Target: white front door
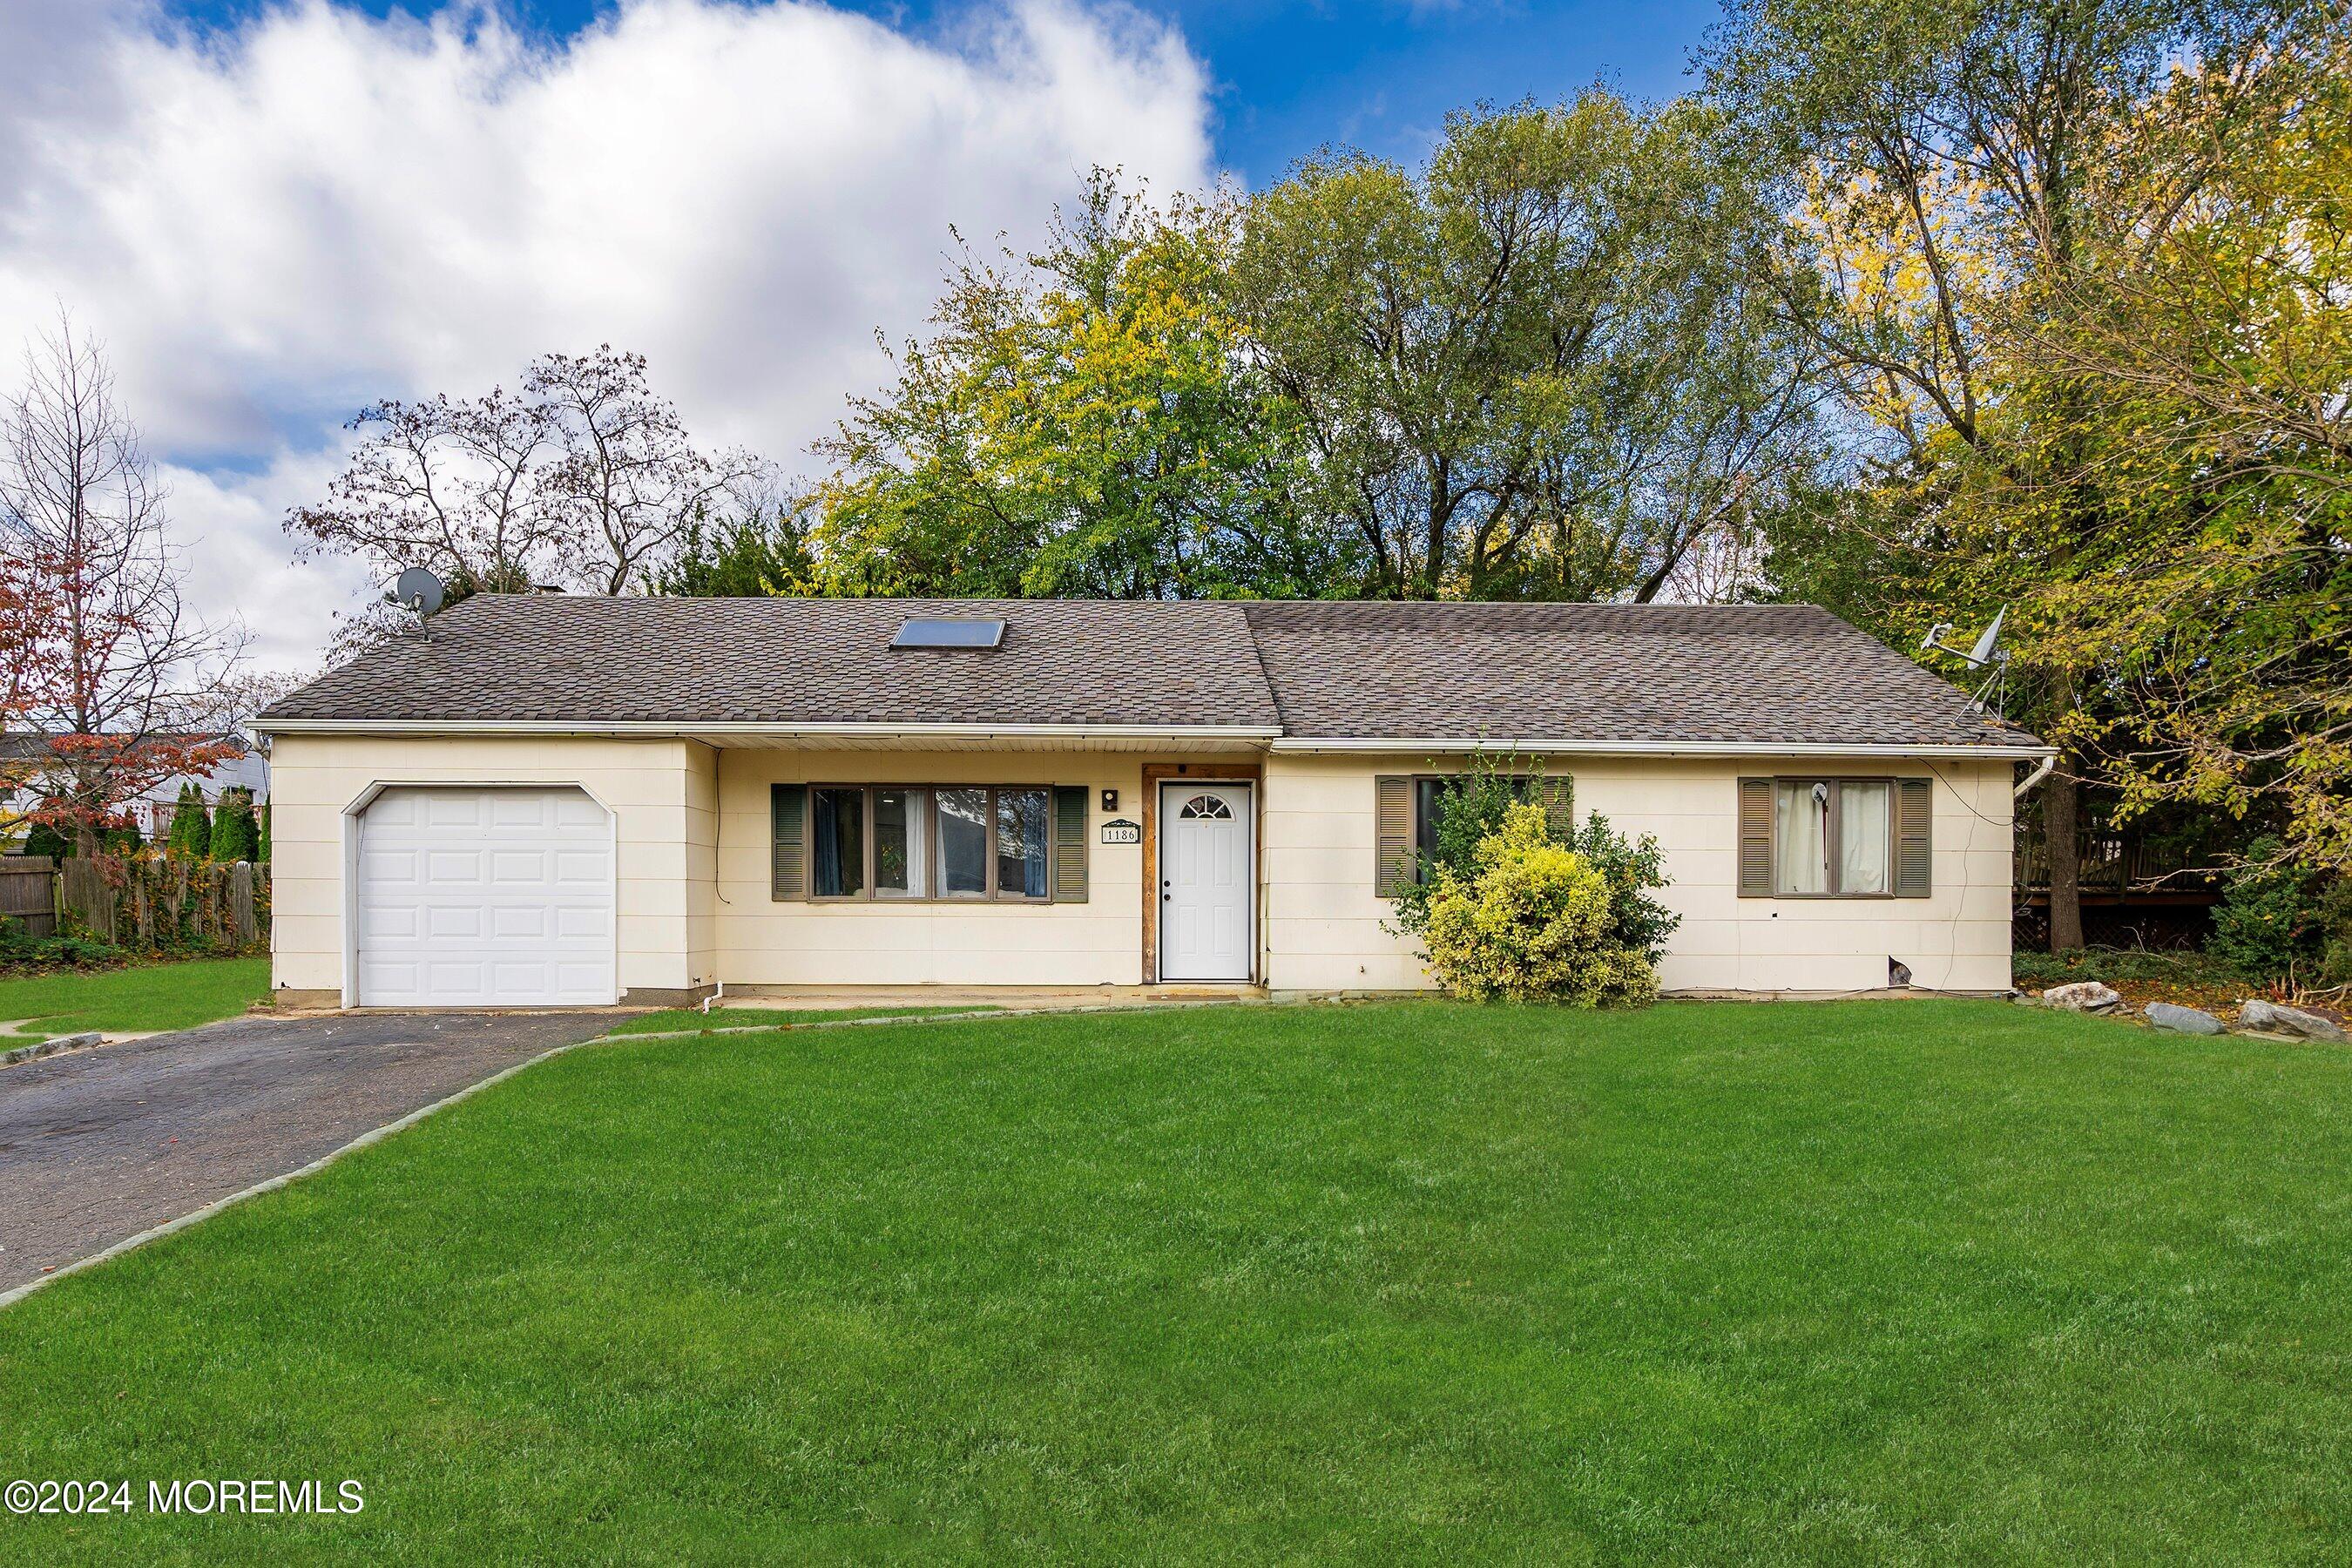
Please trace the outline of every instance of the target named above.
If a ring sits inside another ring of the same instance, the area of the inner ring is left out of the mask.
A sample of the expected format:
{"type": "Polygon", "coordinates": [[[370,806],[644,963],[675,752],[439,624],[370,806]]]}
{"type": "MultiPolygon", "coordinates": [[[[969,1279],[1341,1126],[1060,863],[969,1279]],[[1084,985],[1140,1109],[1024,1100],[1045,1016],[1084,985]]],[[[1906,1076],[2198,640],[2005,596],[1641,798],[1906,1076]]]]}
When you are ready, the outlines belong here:
{"type": "Polygon", "coordinates": [[[607,811],[578,788],[389,787],[367,806],[359,822],[354,1001],[364,1006],[505,1006],[609,1005],[615,1000],[613,825],[607,811]]]}
{"type": "Polygon", "coordinates": [[[1252,976],[1254,828],[1248,784],[1208,784],[1174,780],[1162,783],[1160,807],[1160,918],[1159,927],[1160,978],[1166,981],[1248,981],[1252,976]]]}

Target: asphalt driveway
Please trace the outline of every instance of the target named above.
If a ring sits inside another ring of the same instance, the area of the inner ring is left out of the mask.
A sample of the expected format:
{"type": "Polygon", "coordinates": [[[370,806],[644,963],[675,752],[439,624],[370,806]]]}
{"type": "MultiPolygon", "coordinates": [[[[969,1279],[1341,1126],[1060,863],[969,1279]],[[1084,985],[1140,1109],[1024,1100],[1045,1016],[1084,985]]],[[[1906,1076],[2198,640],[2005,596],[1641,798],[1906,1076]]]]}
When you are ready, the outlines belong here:
{"type": "Polygon", "coordinates": [[[552,1047],[590,1038],[613,1026],[611,1016],[572,1013],[530,1015],[385,1015],[240,1020],[0,1068],[0,1291],[258,1182],[294,1170],[361,1135],[552,1047]]]}

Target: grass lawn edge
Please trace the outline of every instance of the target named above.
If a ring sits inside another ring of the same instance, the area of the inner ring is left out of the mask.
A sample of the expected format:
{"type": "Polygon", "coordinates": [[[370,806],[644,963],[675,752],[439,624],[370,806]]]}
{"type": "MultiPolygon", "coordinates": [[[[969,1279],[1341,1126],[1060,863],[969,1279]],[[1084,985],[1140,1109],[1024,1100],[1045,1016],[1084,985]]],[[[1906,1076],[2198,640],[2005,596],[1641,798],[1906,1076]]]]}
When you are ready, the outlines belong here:
{"type": "Polygon", "coordinates": [[[611,1037],[601,1037],[553,1047],[364,1133],[292,1171],[269,1177],[111,1244],[98,1252],[58,1267],[52,1272],[0,1293],[1,1311],[52,1283],[87,1270],[200,1223],[246,1201],[290,1185],[367,1147],[379,1143],[445,1110],[556,1057],[585,1046],[609,1043],[611,1037]]]}
{"type": "Polygon", "coordinates": [[[961,1022],[1076,1013],[1131,1012],[1174,1008],[1221,1007],[1243,1005],[1239,999],[1108,1005],[1076,1008],[992,1009],[951,1014],[917,1014],[653,1033],[612,1032],[547,1049],[364,1133],[296,1169],[263,1180],[111,1244],[98,1252],[58,1267],[52,1272],[0,1293],[0,1311],[50,1284],[84,1271],[194,1226],[243,1202],[294,1184],[500,1083],[559,1056],[588,1047],[730,1035],[782,1033],[801,1030],[871,1026],[961,1022]]]}

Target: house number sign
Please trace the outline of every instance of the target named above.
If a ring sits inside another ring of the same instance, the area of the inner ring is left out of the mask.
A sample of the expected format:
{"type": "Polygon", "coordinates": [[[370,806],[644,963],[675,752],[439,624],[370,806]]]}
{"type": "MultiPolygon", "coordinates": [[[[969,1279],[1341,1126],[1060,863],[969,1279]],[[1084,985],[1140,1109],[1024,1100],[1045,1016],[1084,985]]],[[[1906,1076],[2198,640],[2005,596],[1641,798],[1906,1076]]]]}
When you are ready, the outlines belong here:
{"type": "Polygon", "coordinates": [[[1101,843],[1108,845],[1139,844],[1141,836],[1140,826],[1135,820],[1117,819],[1103,823],[1101,829],[1101,843]]]}

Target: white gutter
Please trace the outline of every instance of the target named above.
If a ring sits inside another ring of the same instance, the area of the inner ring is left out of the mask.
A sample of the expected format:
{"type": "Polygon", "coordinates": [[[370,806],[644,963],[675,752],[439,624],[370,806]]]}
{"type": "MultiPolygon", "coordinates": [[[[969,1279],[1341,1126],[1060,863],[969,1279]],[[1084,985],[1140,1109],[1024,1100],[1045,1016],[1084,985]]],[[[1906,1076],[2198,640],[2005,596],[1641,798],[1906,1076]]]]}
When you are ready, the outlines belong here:
{"type": "Polygon", "coordinates": [[[1329,738],[1289,737],[1273,740],[1269,749],[1279,753],[1474,753],[1502,752],[1538,756],[1622,755],[1654,757],[1702,756],[1802,756],[1913,758],[1971,758],[1984,760],[2052,760],[2055,754],[2050,747],[2021,745],[1916,744],[1906,745],[1807,742],[1590,741],[1530,739],[1395,738],[1329,738]]]}
{"type": "Polygon", "coordinates": [[[2043,754],[2032,772],[2013,787],[2013,799],[2021,799],[2051,773],[2056,766],[2057,757],[2054,750],[2043,754]]]}
{"type": "Polygon", "coordinates": [[[1172,742],[1210,740],[1269,741],[1280,734],[1279,727],[1214,725],[1201,726],[987,723],[780,723],[751,721],[429,720],[281,718],[257,721],[253,728],[265,734],[399,734],[481,736],[572,736],[679,738],[733,735],[783,738],[1089,738],[1166,739],[1172,742]]]}

